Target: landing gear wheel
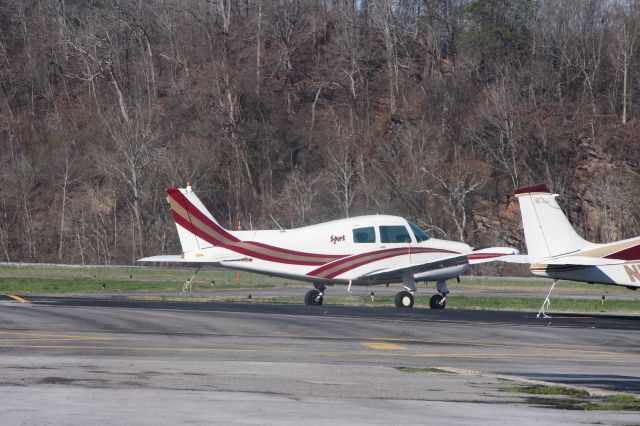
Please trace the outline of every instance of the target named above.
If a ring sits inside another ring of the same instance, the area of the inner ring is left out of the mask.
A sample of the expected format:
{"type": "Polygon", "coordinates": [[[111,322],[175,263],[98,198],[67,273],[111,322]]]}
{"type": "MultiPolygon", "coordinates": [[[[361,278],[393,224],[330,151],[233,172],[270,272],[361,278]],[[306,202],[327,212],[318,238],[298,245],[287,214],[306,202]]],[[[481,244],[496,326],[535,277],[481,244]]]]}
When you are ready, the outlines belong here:
{"type": "Polygon", "coordinates": [[[431,309],[444,309],[446,304],[446,301],[445,301],[441,303],[443,296],[436,294],[431,297],[430,300],[429,304],[431,309]]]}
{"type": "Polygon", "coordinates": [[[307,292],[305,296],[305,305],[318,305],[318,306],[322,305],[323,300],[323,296],[321,296],[319,291],[315,289],[312,289],[307,292]]]}
{"type": "Polygon", "coordinates": [[[406,291],[400,291],[395,297],[395,306],[398,308],[412,308],[414,303],[414,298],[412,294],[410,292],[406,291]]]}

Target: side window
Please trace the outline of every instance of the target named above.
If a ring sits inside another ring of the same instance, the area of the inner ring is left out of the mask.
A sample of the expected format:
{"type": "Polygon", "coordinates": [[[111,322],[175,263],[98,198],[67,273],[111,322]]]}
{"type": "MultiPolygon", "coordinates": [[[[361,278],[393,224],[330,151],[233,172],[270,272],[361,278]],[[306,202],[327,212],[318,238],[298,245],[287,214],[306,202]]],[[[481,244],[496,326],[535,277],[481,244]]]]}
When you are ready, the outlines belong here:
{"type": "Polygon", "coordinates": [[[363,228],[359,228],[353,229],[353,239],[354,243],[375,243],[375,232],[374,227],[365,227],[363,228]]]}
{"type": "Polygon", "coordinates": [[[410,236],[405,226],[380,226],[380,234],[382,243],[403,243],[410,242],[411,240],[410,236]]]}

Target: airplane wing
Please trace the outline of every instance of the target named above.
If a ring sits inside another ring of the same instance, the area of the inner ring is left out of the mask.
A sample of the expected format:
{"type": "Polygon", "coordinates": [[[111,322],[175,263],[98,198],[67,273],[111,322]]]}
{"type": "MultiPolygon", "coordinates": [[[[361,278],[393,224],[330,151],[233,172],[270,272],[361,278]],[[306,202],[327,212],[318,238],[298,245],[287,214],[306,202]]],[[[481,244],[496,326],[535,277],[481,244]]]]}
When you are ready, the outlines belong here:
{"type": "Polygon", "coordinates": [[[400,266],[402,267],[378,269],[362,274],[358,279],[365,278],[379,280],[391,279],[401,277],[407,272],[412,275],[433,270],[447,268],[445,267],[457,266],[468,263],[467,255],[463,254],[456,254],[456,255],[422,263],[400,266]]]}
{"type": "Polygon", "coordinates": [[[519,251],[516,249],[509,247],[491,247],[487,248],[476,250],[466,256],[469,258],[469,264],[477,264],[495,261],[502,261],[512,263],[528,263],[526,259],[520,258],[519,251]]]}

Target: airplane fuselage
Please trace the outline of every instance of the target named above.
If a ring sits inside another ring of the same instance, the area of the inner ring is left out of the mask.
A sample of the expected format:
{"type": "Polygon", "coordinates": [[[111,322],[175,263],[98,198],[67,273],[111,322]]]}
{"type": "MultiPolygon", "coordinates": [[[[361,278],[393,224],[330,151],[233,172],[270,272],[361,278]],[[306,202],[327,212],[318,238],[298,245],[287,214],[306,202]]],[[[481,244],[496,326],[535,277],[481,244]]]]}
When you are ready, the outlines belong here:
{"type": "Polygon", "coordinates": [[[636,288],[640,288],[640,263],[638,259],[640,252],[640,237],[607,244],[593,244],[588,248],[563,256],[559,256],[549,259],[536,261],[530,268],[532,273],[538,276],[547,277],[554,279],[580,281],[610,285],[618,285],[636,288]],[[562,263],[563,259],[573,259],[585,260],[592,259],[594,264],[579,264],[569,260],[566,264],[562,263]]]}
{"type": "Polygon", "coordinates": [[[553,279],[577,281],[610,285],[617,285],[640,288],[640,262],[622,264],[620,265],[608,265],[596,266],[578,265],[565,268],[560,266],[537,263],[531,265],[531,271],[534,275],[553,279]]]}
{"type": "Polygon", "coordinates": [[[401,217],[382,215],[372,215],[337,220],[316,225],[287,230],[234,231],[232,235],[238,239],[219,246],[205,245],[199,250],[183,253],[184,261],[211,262],[224,267],[319,283],[350,283],[356,285],[371,285],[402,281],[405,273],[401,268],[424,264],[443,259],[442,264],[430,266],[421,270],[419,266],[412,270],[415,280],[436,281],[457,277],[465,272],[469,264],[465,255],[473,252],[468,244],[431,238],[419,242],[408,221],[401,217]],[[375,277],[366,277],[375,273],[375,277]]]}

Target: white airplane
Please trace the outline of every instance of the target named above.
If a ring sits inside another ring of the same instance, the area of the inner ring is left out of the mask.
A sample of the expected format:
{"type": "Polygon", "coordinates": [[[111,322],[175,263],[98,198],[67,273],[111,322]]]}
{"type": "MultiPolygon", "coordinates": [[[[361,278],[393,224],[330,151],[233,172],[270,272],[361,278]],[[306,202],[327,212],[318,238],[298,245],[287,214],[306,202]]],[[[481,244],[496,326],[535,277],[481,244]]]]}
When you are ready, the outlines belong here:
{"type": "MultiPolygon", "coordinates": [[[[635,290],[640,286],[640,237],[623,240],[605,244],[596,244],[582,239],[575,231],[556,201],[557,194],[551,194],[546,185],[539,184],[516,190],[515,195],[519,201],[528,255],[524,258],[530,265],[531,272],[535,275],[554,279],[553,283],[538,315],[546,316],[543,309],[549,306],[549,296],[557,280],[569,280],[612,285],[620,285],[635,290]]],[[[510,256],[511,260],[522,256],[510,256]]]]}
{"type": "Polygon", "coordinates": [[[417,225],[401,217],[380,215],[354,217],[288,230],[255,230],[233,231],[222,228],[188,185],[186,189],[172,188],[166,190],[182,248],[182,255],[154,256],[140,259],[139,262],[171,262],[205,264],[310,282],[315,286],[305,296],[305,305],[321,305],[327,285],[339,284],[354,285],[372,285],[402,282],[405,288],[395,296],[395,307],[411,308],[414,303],[414,294],[417,290],[416,281],[436,281],[438,293],[429,299],[431,309],[443,309],[449,292],[446,280],[459,277],[472,264],[494,261],[502,256],[516,254],[517,250],[506,247],[495,247],[474,251],[468,244],[432,238],[417,225]]]}

